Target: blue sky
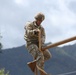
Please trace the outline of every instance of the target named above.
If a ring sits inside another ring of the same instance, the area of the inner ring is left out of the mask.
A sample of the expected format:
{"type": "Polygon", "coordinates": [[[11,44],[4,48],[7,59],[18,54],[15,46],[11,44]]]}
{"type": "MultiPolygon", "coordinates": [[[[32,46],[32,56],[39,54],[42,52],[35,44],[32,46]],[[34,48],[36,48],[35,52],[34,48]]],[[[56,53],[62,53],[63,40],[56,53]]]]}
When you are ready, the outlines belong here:
{"type": "MultiPolygon", "coordinates": [[[[1,0],[0,3],[0,32],[3,37],[1,40],[2,44],[3,42],[4,48],[9,48],[21,46],[25,44],[24,35],[25,30],[24,29],[25,23],[28,21],[33,21],[34,19],[35,14],[39,12],[40,12],[44,13],[46,18],[45,19],[42,24],[45,29],[46,33],[46,42],[50,42],[54,43],[58,41],[63,40],[70,37],[75,36],[76,36],[76,0],[48,0],[50,1],[46,0],[1,0]]],[[[72,42],[68,44],[76,43],[76,41],[72,42]]]]}

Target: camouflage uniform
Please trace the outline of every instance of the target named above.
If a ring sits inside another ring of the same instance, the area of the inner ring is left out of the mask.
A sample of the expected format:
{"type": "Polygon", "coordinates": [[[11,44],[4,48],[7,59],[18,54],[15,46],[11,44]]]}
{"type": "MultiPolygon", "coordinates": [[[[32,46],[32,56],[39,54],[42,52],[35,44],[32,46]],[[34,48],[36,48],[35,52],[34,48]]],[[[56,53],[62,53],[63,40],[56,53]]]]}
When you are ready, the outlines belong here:
{"type": "Polygon", "coordinates": [[[26,41],[26,46],[28,50],[28,51],[33,57],[33,58],[37,60],[37,64],[40,68],[44,69],[44,61],[49,59],[51,56],[50,52],[47,50],[46,50],[42,52],[40,52],[38,48],[39,46],[38,38],[38,34],[36,34],[33,32],[37,29],[39,29],[41,32],[41,38],[42,42],[41,40],[42,44],[43,47],[45,40],[45,33],[44,29],[40,24],[39,26],[35,24],[37,23],[34,21],[32,22],[27,22],[25,26],[25,31],[26,29],[25,33],[24,38],[26,41]]]}

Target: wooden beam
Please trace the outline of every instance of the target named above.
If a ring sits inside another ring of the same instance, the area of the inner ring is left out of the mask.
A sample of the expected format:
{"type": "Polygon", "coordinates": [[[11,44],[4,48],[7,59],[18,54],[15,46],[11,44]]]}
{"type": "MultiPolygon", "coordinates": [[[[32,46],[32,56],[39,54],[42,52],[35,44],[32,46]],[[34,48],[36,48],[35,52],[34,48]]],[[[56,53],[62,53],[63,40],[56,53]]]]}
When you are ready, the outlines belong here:
{"type": "Polygon", "coordinates": [[[64,43],[70,42],[76,40],[76,36],[69,38],[55,43],[53,44],[47,45],[47,46],[42,48],[42,52],[43,51],[50,48],[55,47],[59,45],[66,44],[64,43]]]}

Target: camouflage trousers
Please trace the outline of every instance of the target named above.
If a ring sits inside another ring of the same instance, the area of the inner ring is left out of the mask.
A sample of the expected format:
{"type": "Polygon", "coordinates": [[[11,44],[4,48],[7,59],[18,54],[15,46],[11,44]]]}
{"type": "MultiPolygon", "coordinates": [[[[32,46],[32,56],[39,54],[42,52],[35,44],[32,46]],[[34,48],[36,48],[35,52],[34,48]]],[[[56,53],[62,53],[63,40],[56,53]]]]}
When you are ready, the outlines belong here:
{"type": "Polygon", "coordinates": [[[43,51],[44,52],[39,51],[38,46],[35,44],[30,44],[27,48],[29,53],[32,55],[35,60],[37,60],[37,66],[38,66],[42,69],[44,69],[44,61],[45,61],[51,58],[52,57],[51,53],[47,50],[43,51]]]}

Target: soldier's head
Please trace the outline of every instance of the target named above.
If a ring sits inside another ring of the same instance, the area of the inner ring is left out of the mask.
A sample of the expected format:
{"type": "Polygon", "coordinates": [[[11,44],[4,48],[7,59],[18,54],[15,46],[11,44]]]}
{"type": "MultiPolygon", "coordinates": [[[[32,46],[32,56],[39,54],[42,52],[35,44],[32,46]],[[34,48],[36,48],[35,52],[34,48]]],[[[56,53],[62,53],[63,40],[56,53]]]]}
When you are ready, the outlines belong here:
{"type": "Polygon", "coordinates": [[[38,24],[42,24],[41,23],[45,18],[44,14],[40,12],[41,13],[37,13],[35,16],[35,19],[38,24]]]}

